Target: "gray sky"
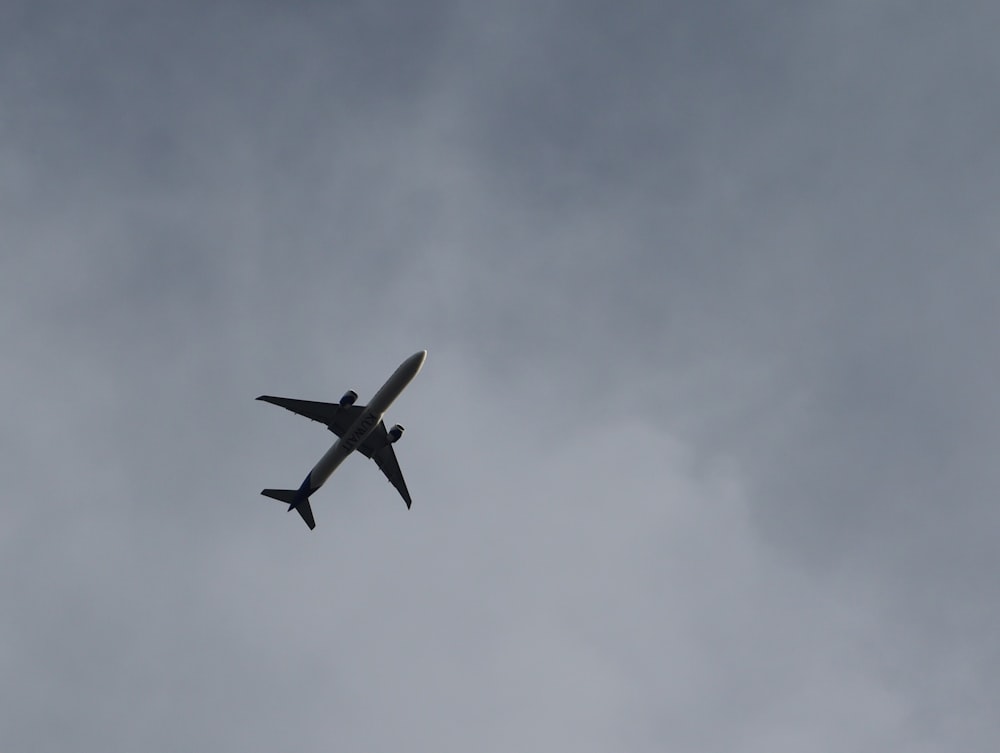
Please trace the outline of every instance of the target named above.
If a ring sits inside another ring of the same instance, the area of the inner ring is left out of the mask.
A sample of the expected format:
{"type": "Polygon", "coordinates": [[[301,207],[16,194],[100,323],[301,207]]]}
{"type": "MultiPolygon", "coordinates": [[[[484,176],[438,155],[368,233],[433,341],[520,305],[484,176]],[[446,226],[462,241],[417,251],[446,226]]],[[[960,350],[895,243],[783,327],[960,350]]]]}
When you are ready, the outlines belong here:
{"type": "Polygon", "coordinates": [[[772,751],[978,753],[1000,746],[1000,598],[998,253],[1000,9],[988,2],[524,3],[132,3],[6,2],[0,10],[0,384],[6,396],[0,455],[6,502],[0,513],[0,744],[7,751],[772,751]],[[415,502],[411,512],[365,459],[351,458],[313,499],[317,531],[258,494],[263,486],[296,487],[332,438],[317,425],[252,399],[262,393],[331,401],[352,387],[366,400],[405,355],[428,348],[425,368],[386,418],[408,426],[397,452],[415,502]]]}

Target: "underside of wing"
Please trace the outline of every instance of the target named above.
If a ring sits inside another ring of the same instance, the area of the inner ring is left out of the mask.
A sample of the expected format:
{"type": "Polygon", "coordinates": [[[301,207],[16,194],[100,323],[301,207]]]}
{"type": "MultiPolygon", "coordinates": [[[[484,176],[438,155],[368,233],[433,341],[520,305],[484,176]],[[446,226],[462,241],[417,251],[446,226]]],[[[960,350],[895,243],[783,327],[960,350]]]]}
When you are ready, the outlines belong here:
{"type": "Polygon", "coordinates": [[[383,421],[379,423],[375,428],[358,448],[359,452],[374,460],[381,471],[401,495],[408,509],[411,505],[411,499],[383,421]]]}
{"type": "Polygon", "coordinates": [[[364,410],[366,406],[354,405],[343,406],[338,403],[328,403],[262,395],[256,399],[277,405],[295,413],[324,424],[339,437],[349,428],[354,421],[364,410]]]}

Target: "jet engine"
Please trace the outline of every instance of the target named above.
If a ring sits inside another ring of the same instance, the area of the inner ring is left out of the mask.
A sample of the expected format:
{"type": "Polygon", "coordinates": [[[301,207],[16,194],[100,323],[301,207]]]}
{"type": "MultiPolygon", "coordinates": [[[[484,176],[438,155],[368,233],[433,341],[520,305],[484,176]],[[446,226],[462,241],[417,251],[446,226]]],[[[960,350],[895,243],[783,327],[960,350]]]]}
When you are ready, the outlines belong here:
{"type": "Polygon", "coordinates": [[[347,391],[338,402],[341,407],[346,407],[350,406],[354,404],[358,397],[357,393],[352,390],[347,391]]]}
{"type": "Polygon", "coordinates": [[[402,435],[404,431],[404,427],[398,424],[396,424],[389,430],[388,434],[388,438],[389,444],[394,443],[399,440],[402,435]]]}

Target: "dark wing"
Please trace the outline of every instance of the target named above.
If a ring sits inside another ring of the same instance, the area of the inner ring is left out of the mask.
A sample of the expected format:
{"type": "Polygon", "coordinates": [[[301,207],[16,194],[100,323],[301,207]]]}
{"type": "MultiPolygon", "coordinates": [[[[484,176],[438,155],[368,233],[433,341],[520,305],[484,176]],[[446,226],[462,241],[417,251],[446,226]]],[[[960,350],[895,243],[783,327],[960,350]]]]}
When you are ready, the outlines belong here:
{"type": "Polygon", "coordinates": [[[380,421],[379,423],[357,449],[364,455],[374,460],[379,468],[389,481],[398,490],[409,510],[411,504],[411,498],[404,480],[384,423],[380,421]]]}
{"type": "Polygon", "coordinates": [[[365,406],[354,405],[350,406],[342,406],[338,403],[327,403],[262,395],[255,399],[274,404],[293,412],[324,424],[339,437],[343,435],[364,410],[365,406]]]}

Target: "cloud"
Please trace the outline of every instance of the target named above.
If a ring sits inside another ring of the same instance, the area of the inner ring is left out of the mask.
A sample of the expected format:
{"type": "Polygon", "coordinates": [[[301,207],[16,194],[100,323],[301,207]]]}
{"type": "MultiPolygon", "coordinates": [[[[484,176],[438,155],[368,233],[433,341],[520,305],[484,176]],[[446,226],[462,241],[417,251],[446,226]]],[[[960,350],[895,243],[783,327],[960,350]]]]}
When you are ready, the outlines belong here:
{"type": "Polygon", "coordinates": [[[994,187],[991,10],[971,2],[940,10],[884,3],[739,10],[635,3],[623,8],[443,4],[407,10],[383,4],[129,8],[108,2],[84,12],[57,4],[3,10],[0,139],[5,249],[0,255],[0,328],[8,409],[0,446],[8,499],[0,529],[0,590],[12,613],[0,625],[0,725],[7,746],[259,749],[519,748],[636,749],[984,750],[995,737],[994,463],[994,187]],[[398,455],[416,502],[409,513],[368,463],[348,461],[318,496],[314,534],[257,492],[298,482],[332,438],[320,428],[251,400],[262,392],[331,401],[351,387],[365,400],[403,356],[427,346],[428,365],[388,416],[408,427],[398,455]]]}

